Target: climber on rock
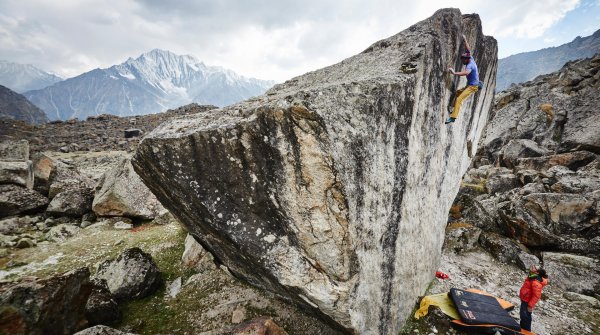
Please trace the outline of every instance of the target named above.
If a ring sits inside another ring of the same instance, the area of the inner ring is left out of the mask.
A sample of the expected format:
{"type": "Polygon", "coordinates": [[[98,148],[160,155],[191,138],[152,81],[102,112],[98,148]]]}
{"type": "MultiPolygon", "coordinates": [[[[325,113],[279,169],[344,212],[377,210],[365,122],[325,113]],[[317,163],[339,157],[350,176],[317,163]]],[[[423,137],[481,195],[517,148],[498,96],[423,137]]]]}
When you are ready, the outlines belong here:
{"type": "Polygon", "coordinates": [[[449,72],[458,76],[467,76],[467,86],[456,91],[456,99],[454,107],[450,117],[446,120],[445,124],[451,123],[455,121],[459,113],[462,103],[466,98],[479,90],[480,83],[478,73],[478,69],[474,59],[471,55],[470,48],[464,34],[462,36],[466,51],[461,56],[461,60],[465,68],[462,72],[457,72],[452,68],[448,68],[449,72]]]}

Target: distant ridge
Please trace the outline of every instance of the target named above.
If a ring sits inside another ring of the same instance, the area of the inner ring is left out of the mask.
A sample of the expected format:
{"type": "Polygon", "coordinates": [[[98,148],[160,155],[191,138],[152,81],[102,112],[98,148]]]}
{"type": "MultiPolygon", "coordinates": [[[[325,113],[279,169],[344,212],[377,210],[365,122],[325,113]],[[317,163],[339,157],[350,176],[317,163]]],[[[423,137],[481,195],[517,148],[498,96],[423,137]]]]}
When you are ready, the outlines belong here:
{"type": "Polygon", "coordinates": [[[25,92],[25,96],[36,105],[43,109],[51,120],[77,118],[84,119],[89,116],[104,114],[111,114],[121,116],[152,114],[193,102],[221,106],[231,104],[265,92],[275,82],[243,77],[230,70],[206,65],[192,56],[187,55],[181,56],[168,51],[156,49],[141,55],[137,59],[130,58],[121,64],[104,69],[96,69],[66,80],[41,90],[25,92]]]}
{"type": "Polygon", "coordinates": [[[600,30],[597,30],[594,34],[586,37],[577,37],[571,42],[555,47],[547,48],[536,51],[521,53],[504,58],[499,60],[496,89],[496,91],[503,91],[513,83],[517,84],[531,80],[540,75],[557,71],[567,62],[571,60],[581,59],[591,57],[600,52],[600,30]]]}
{"type": "Polygon", "coordinates": [[[63,80],[62,78],[39,69],[30,64],[22,64],[5,61],[0,60],[0,84],[7,87],[16,92],[21,93],[31,90],[41,89],[63,80]]]}
{"type": "Polygon", "coordinates": [[[48,119],[43,111],[29,101],[22,95],[4,86],[0,85],[0,118],[6,118],[23,121],[32,124],[39,124],[48,122],[48,119]]]}

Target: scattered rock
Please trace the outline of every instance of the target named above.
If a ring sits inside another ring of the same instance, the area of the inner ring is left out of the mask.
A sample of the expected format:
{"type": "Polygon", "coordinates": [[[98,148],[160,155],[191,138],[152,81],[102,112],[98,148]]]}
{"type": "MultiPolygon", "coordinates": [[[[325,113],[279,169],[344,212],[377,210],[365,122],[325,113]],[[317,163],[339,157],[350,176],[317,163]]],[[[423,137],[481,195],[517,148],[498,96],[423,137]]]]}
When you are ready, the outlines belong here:
{"type": "Polygon", "coordinates": [[[231,323],[235,324],[239,324],[246,319],[246,311],[244,307],[240,306],[239,306],[233,311],[231,319],[231,323]]]}
{"type": "Polygon", "coordinates": [[[178,278],[168,284],[165,292],[166,296],[171,297],[169,298],[174,298],[178,295],[181,290],[182,284],[182,279],[183,278],[179,277],[178,278]]]}
{"type": "Polygon", "coordinates": [[[99,279],[94,279],[92,282],[94,286],[85,307],[85,314],[88,321],[89,325],[101,325],[112,324],[121,320],[122,314],[116,301],[108,288],[105,280],[99,279]]]}
{"type": "Polygon", "coordinates": [[[17,141],[8,140],[0,142],[0,161],[28,161],[30,149],[29,148],[29,142],[26,140],[19,140],[17,141]]]}
{"type": "Polygon", "coordinates": [[[261,317],[245,322],[237,326],[231,330],[230,334],[233,335],[287,335],[284,329],[280,327],[269,317],[261,317]]]}
{"type": "Polygon", "coordinates": [[[156,217],[162,209],[162,206],[133,169],[129,158],[123,158],[115,168],[106,172],[103,178],[100,182],[101,187],[96,193],[93,203],[93,209],[97,216],[124,216],[145,219],[152,219],[156,217]]]}
{"type": "Polygon", "coordinates": [[[92,286],[89,280],[90,274],[88,268],[82,268],[64,274],[46,279],[39,279],[31,281],[25,281],[14,283],[0,283],[0,303],[3,307],[2,317],[0,317],[0,333],[15,335],[26,334],[38,335],[53,334],[72,334],[79,330],[86,322],[84,312],[86,302],[92,290],[92,286]]]}
{"type": "Polygon", "coordinates": [[[183,264],[200,272],[207,270],[216,269],[216,266],[214,262],[214,257],[201,246],[192,235],[188,234],[185,240],[185,248],[184,252],[182,256],[182,260],[183,264]]]}
{"type": "Polygon", "coordinates": [[[29,238],[22,238],[16,243],[15,247],[18,248],[28,248],[35,247],[37,243],[29,238]]]}
{"type": "Polygon", "coordinates": [[[142,130],[135,128],[132,128],[124,130],[124,137],[127,138],[139,137],[142,136],[143,132],[142,130]]]}
{"type": "Polygon", "coordinates": [[[21,234],[34,229],[35,225],[42,219],[37,216],[20,216],[18,217],[11,217],[0,220],[0,233],[12,235],[17,234],[21,234]]]}
{"type": "Polygon", "coordinates": [[[97,325],[92,327],[91,327],[78,332],[73,335],[136,335],[136,334],[125,332],[102,325],[97,325]]]}
{"type": "Polygon", "coordinates": [[[504,263],[515,263],[519,254],[526,250],[526,249],[513,240],[493,232],[482,232],[479,238],[479,242],[483,248],[485,250],[491,253],[493,257],[504,263]]]}
{"type": "Polygon", "coordinates": [[[591,308],[600,309],[600,301],[597,299],[593,297],[573,292],[565,292],[563,295],[564,298],[575,303],[584,304],[591,308]]]}
{"type": "Polygon", "coordinates": [[[445,240],[443,248],[446,250],[451,251],[457,253],[467,252],[473,250],[479,246],[478,240],[480,239],[481,229],[470,225],[450,224],[446,231],[445,240]]]}
{"type": "Polygon", "coordinates": [[[47,240],[53,242],[61,242],[66,240],[71,237],[75,236],[81,229],[81,228],[71,224],[59,224],[59,225],[52,227],[47,234],[46,237],[47,240]]]}
{"type": "Polygon", "coordinates": [[[79,188],[75,189],[69,189],[57,194],[50,202],[46,210],[47,214],[61,216],[63,215],[75,217],[79,217],[91,210],[94,193],[92,189],[84,188],[79,188]]]}
{"type": "Polygon", "coordinates": [[[538,157],[547,155],[550,151],[540,146],[535,142],[531,140],[527,139],[513,139],[506,144],[502,149],[500,154],[502,165],[510,168],[514,168],[517,164],[519,158],[530,157],[538,157]]]}
{"type": "Polygon", "coordinates": [[[0,185],[0,218],[14,215],[39,212],[43,210],[48,203],[48,199],[34,190],[10,184],[0,185]]]}
{"type": "Polygon", "coordinates": [[[132,299],[139,299],[154,293],[161,283],[161,275],[151,256],[138,248],[125,249],[115,260],[107,260],[100,264],[96,274],[96,278],[105,280],[111,293],[114,295],[117,301],[122,301],[132,299]]]}
{"type": "Polygon", "coordinates": [[[124,222],[125,221],[116,221],[118,222],[114,223],[113,228],[117,229],[128,230],[133,228],[133,224],[124,222]]]}
{"type": "Polygon", "coordinates": [[[0,160],[0,184],[13,184],[21,186],[32,189],[34,184],[32,162],[30,161],[15,162],[9,161],[4,161],[0,160]]]}

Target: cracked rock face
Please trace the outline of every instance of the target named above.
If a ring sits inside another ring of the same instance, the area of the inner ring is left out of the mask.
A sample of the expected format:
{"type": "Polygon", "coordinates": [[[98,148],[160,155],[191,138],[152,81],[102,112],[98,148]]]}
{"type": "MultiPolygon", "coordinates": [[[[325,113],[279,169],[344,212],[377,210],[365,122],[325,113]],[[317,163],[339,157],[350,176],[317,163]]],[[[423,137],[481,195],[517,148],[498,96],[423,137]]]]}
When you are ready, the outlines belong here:
{"type": "Polygon", "coordinates": [[[423,294],[439,263],[447,212],[458,190],[459,180],[470,164],[467,142],[477,144],[492,102],[497,62],[496,40],[482,35],[480,19],[475,15],[462,16],[458,10],[440,10],[431,17],[394,36],[376,43],[361,53],[329,67],[300,76],[275,87],[265,95],[215,111],[206,112],[164,123],[143,140],[132,162],[136,171],[164,206],[222,263],[236,276],[305,307],[349,332],[397,334],[418,296],[423,294]],[[443,124],[453,89],[464,86],[464,80],[453,82],[445,69],[450,66],[458,68],[462,33],[467,36],[486,87],[464,103],[461,117],[451,127],[443,124]]]}

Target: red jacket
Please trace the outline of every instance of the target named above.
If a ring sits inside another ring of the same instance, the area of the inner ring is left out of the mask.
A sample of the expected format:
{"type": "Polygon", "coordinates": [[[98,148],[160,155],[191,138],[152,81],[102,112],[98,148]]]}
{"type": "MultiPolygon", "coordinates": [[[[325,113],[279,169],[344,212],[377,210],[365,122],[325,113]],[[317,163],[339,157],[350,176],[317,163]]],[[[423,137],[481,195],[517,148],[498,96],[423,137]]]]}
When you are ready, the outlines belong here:
{"type": "Polygon", "coordinates": [[[521,300],[528,303],[529,308],[533,309],[534,307],[541,297],[542,289],[548,284],[548,280],[537,275],[526,278],[520,290],[519,296],[521,300]]]}

